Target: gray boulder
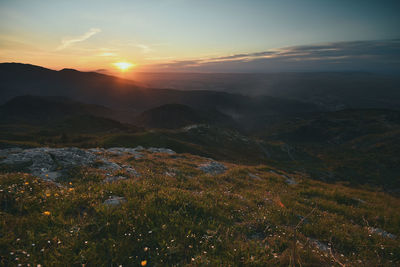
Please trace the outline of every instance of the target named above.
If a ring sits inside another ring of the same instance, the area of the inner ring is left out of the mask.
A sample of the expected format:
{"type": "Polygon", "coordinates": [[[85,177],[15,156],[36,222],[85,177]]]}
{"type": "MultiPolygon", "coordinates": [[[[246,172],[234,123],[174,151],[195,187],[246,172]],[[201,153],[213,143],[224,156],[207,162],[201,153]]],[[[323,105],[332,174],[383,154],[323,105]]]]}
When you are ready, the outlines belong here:
{"type": "Polygon", "coordinates": [[[176,152],[170,149],[164,148],[156,148],[153,147],[149,148],[146,150],[152,153],[161,153],[172,154],[176,154],[176,152]]]}
{"type": "Polygon", "coordinates": [[[19,149],[4,151],[0,151],[4,158],[4,159],[0,161],[0,165],[5,165],[16,168],[20,168],[31,173],[36,176],[53,181],[62,176],[70,169],[77,166],[87,166],[93,164],[97,157],[96,155],[81,149],[75,148],[34,148],[32,149],[19,150],[19,149]]]}
{"type": "Polygon", "coordinates": [[[126,200],[124,197],[114,196],[110,196],[109,199],[105,200],[103,204],[109,206],[117,206],[127,201],[126,200]]]}
{"type": "Polygon", "coordinates": [[[208,174],[211,174],[216,175],[224,173],[227,169],[223,164],[213,161],[211,162],[205,163],[198,166],[199,169],[208,174]]]}
{"type": "Polygon", "coordinates": [[[385,238],[396,239],[397,237],[397,236],[388,232],[384,230],[379,228],[369,227],[368,226],[368,230],[370,234],[376,234],[381,236],[385,238]]]}

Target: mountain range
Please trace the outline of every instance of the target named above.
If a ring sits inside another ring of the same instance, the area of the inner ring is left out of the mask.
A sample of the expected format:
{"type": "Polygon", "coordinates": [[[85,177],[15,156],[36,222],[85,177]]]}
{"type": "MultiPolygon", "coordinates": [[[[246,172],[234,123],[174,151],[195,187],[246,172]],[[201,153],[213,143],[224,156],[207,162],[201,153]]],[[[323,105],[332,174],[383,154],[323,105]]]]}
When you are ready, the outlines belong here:
{"type": "MultiPolygon", "coordinates": [[[[135,82],[101,74],[67,69],[56,71],[30,65],[11,63],[0,65],[0,93],[1,97],[0,116],[0,143],[1,147],[20,146],[57,146],[102,147],[121,146],[130,147],[140,145],[168,147],[182,153],[190,153],[226,161],[259,164],[267,162],[294,172],[303,170],[313,178],[330,182],[343,181],[358,185],[366,184],[380,187],[387,191],[396,192],[400,189],[398,145],[400,127],[399,112],[397,108],[373,108],[383,103],[379,98],[367,108],[347,109],[332,111],[326,106],[299,100],[295,97],[253,96],[203,90],[192,91],[146,88],[135,82]]],[[[394,92],[392,102],[398,101],[394,92]]]]}

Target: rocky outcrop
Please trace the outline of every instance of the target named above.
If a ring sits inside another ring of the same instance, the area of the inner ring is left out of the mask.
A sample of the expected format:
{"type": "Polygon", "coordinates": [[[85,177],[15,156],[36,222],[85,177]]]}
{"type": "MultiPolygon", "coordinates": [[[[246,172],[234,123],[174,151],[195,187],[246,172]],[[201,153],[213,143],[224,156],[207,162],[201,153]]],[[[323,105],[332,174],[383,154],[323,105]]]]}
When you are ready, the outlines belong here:
{"type": "Polygon", "coordinates": [[[68,171],[75,167],[86,166],[90,166],[94,164],[94,162],[98,160],[98,156],[90,152],[81,149],[70,147],[72,148],[36,148],[21,150],[16,149],[6,150],[2,150],[1,154],[4,159],[0,161],[0,165],[16,169],[19,169],[48,180],[55,180],[67,174],[68,171]]]}
{"type": "Polygon", "coordinates": [[[162,148],[156,148],[153,147],[149,148],[146,150],[152,153],[162,153],[171,154],[175,154],[176,152],[170,149],[162,148]]]}
{"type": "Polygon", "coordinates": [[[216,175],[224,173],[227,169],[223,164],[213,161],[211,162],[205,163],[198,166],[199,169],[208,174],[211,174],[216,175]]]}
{"type": "Polygon", "coordinates": [[[368,232],[371,234],[376,234],[381,236],[385,238],[396,239],[397,237],[397,236],[388,232],[384,230],[379,228],[369,227],[368,228],[368,232]]]}
{"type": "MultiPolygon", "coordinates": [[[[27,172],[46,180],[55,181],[68,175],[69,171],[77,167],[95,167],[101,170],[114,172],[115,171],[125,171],[128,175],[139,176],[139,174],[135,169],[130,166],[126,165],[121,166],[116,163],[111,161],[99,153],[109,151],[105,149],[90,149],[86,150],[72,147],[70,148],[43,148],[21,149],[17,148],[0,150],[0,166],[3,168],[27,172]]],[[[139,153],[135,150],[122,148],[114,149],[109,150],[114,152],[119,151],[122,153],[139,153]]]]}

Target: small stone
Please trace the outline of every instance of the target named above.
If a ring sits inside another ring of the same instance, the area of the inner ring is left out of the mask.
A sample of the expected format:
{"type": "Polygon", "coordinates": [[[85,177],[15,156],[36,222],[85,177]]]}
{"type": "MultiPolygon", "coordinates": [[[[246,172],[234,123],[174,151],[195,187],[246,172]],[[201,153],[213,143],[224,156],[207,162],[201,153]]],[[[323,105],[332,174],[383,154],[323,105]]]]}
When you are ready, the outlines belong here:
{"type": "Polygon", "coordinates": [[[103,204],[110,206],[117,206],[127,201],[126,200],[124,197],[115,196],[111,196],[109,199],[105,200],[103,204]]]}

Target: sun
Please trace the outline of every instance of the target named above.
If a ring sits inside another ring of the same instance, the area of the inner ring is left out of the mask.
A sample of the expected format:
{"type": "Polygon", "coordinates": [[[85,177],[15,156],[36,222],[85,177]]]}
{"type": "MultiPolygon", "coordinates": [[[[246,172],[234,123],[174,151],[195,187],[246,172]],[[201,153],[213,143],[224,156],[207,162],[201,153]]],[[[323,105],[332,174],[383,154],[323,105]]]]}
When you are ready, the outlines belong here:
{"type": "Polygon", "coordinates": [[[124,72],[125,71],[126,71],[135,66],[135,64],[128,62],[117,62],[112,64],[117,67],[120,70],[124,72]]]}

